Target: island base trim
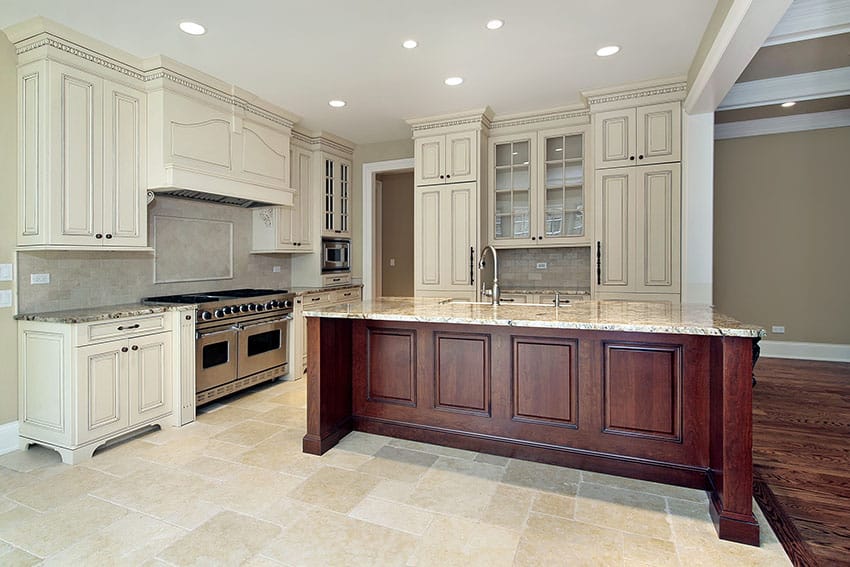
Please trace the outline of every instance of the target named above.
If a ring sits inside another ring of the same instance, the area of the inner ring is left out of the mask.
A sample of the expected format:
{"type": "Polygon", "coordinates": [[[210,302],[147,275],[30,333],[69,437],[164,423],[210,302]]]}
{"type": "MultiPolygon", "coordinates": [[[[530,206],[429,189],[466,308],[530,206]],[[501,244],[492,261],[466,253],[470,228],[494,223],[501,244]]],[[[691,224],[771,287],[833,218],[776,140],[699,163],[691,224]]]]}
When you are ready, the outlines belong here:
{"type": "Polygon", "coordinates": [[[721,539],[754,546],[760,546],[760,527],[753,513],[741,513],[724,510],[721,496],[715,484],[713,474],[709,471],[707,479],[709,487],[708,491],[710,498],[709,511],[716,530],[721,539]]]}
{"type": "Polygon", "coordinates": [[[353,430],[353,421],[349,418],[339,424],[329,432],[323,436],[307,433],[302,439],[302,450],[306,453],[320,456],[339,443],[340,440],[353,430]]]}

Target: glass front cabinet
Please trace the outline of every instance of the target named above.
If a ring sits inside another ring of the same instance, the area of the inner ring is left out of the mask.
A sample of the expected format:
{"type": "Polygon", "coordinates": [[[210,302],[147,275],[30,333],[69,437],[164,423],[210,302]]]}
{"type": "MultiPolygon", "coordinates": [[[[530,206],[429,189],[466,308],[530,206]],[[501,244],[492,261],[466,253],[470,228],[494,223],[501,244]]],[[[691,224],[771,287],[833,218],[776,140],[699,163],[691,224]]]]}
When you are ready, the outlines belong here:
{"type": "Polygon", "coordinates": [[[351,162],[328,155],[325,155],[322,161],[323,165],[323,199],[324,207],[322,231],[322,236],[350,236],[350,178],[351,162]]]}
{"type": "Polygon", "coordinates": [[[514,247],[584,245],[589,243],[588,215],[586,209],[588,200],[587,185],[589,165],[586,158],[587,130],[584,126],[570,129],[537,132],[509,136],[491,137],[489,161],[491,165],[490,189],[490,243],[498,247],[514,247]]]}

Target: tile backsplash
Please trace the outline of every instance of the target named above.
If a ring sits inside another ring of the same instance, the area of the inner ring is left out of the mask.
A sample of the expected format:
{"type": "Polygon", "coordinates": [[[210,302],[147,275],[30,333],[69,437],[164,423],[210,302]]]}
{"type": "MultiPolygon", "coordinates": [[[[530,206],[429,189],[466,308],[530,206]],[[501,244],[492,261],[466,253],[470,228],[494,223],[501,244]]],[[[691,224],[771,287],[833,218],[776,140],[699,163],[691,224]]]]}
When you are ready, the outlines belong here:
{"type": "Polygon", "coordinates": [[[290,259],[288,255],[250,254],[252,234],[252,214],[250,209],[163,197],[158,197],[149,207],[149,240],[157,252],[73,251],[18,251],[19,294],[18,292],[19,313],[39,312],[138,302],[142,297],[248,287],[257,288],[288,288],[291,280],[290,259]],[[189,238],[169,233],[156,239],[154,229],[157,219],[178,219],[208,221],[207,225],[225,227],[229,232],[220,237],[197,238],[202,232],[185,231],[189,238]],[[171,276],[168,283],[154,283],[158,259],[167,263],[171,276]],[[30,284],[30,274],[50,274],[50,284],[36,285],[30,284]],[[197,274],[207,274],[211,279],[192,281],[197,274]],[[273,272],[275,266],[280,266],[280,272],[273,272]]]}
{"type": "Polygon", "coordinates": [[[591,282],[591,249],[587,247],[566,247],[560,248],[499,249],[499,278],[502,289],[552,289],[575,290],[590,290],[591,282]],[[547,263],[547,269],[539,269],[535,266],[539,263],[547,263]]]}

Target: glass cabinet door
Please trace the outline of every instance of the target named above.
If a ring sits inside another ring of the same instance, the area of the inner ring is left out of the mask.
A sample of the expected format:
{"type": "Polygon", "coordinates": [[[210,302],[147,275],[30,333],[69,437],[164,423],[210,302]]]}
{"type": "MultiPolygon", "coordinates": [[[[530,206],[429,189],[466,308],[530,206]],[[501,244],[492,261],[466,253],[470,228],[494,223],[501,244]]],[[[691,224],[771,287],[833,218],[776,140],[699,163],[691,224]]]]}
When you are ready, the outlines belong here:
{"type": "Polygon", "coordinates": [[[344,233],[350,232],[349,223],[349,166],[345,163],[339,163],[339,195],[340,199],[339,214],[339,230],[344,233]]]}
{"type": "Polygon", "coordinates": [[[335,186],[334,188],[335,181],[334,176],[335,164],[331,159],[325,159],[324,184],[324,232],[333,232],[334,228],[334,216],[335,206],[334,200],[335,186]]]}
{"type": "Polygon", "coordinates": [[[494,238],[499,239],[525,239],[531,237],[530,216],[530,166],[529,162],[530,142],[526,140],[495,144],[494,186],[495,190],[494,238]]]}
{"type": "Polygon", "coordinates": [[[579,134],[545,137],[545,150],[543,200],[543,230],[546,238],[581,236],[585,234],[584,217],[584,168],[583,135],[579,134]]]}

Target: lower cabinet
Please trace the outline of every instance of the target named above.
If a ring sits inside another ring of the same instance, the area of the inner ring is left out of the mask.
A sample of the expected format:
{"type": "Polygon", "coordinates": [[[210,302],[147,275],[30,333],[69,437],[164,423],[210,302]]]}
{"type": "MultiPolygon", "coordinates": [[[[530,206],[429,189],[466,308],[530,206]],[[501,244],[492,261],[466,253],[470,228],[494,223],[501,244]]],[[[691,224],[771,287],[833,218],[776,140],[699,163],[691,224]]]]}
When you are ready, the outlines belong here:
{"type": "Polygon", "coordinates": [[[175,341],[179,336],[178,314],[164,313],[144,317],[112,320],[107,323],[75,324],[23,321],[19,323],[20,438],[22,448],[36,442],[58,451],[65,463],[72,464],[91,457],[96,449],[108,441],[136,429],[156,424],[162,426],[173,421],[175,377],[180,378],[180,369],[175,369],[175,341]]]}

